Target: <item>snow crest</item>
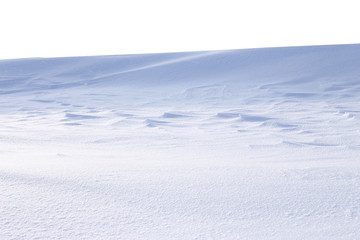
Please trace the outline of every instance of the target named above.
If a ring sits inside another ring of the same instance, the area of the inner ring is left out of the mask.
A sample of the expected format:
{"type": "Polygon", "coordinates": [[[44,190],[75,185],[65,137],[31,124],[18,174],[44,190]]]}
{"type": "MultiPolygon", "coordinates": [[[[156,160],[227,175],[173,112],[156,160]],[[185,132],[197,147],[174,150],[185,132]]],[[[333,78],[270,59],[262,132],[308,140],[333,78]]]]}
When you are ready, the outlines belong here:
{"type": "Polygon", "coordinates": [[[356,239],[360,238],[360,45],[344,45],[178,53],[37,59],[0,60],[0,239],[356,239]]]}

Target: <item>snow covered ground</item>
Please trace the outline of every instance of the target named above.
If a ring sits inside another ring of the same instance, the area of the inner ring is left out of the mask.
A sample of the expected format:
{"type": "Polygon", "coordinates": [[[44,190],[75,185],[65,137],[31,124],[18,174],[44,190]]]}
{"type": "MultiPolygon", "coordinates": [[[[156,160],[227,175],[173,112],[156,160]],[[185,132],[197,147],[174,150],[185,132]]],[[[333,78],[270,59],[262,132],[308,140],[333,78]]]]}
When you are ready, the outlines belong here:
{"type": "Polygon", "coordinates": [[[360,45],[325,46],[180,53],[63,58],[0,60],[0,239],[360,239],[360,45]]]}

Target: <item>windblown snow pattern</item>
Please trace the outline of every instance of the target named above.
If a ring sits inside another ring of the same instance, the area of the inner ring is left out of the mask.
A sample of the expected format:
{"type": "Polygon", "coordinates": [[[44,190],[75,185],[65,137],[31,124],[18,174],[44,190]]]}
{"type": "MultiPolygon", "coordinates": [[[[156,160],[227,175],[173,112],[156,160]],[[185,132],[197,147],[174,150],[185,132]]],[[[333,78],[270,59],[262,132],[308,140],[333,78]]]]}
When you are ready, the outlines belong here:
{"type": "Polygon", "coordinates": [[[360,239],[360,45],[341,45],[154,54],[57,58],[44,58],[0,60],[0,239],[294,239],[360,239]]]}

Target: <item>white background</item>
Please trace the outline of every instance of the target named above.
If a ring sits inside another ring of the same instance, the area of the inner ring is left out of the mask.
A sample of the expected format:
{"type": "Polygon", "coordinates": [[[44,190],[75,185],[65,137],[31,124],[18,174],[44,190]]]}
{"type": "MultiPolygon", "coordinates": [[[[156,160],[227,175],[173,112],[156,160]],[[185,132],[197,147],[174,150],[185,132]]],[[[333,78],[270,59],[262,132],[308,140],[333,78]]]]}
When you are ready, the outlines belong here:
{"type": "Polygon", "coordinates": [[[356,43],[360,42],[359,26],[360,20],[359,8],[355,1],[325,1],[321,0],[313,1],[283,1],[279,0],[265,1],[254,0],[248,1],[241,1],[183,0],[179,1],[159,0],[133,0],[129,1],[111,0],[30,0],[0,0],[0,59],[32,57],[50,57],[161,52],[249,48],[265,47],[356,43]]]}

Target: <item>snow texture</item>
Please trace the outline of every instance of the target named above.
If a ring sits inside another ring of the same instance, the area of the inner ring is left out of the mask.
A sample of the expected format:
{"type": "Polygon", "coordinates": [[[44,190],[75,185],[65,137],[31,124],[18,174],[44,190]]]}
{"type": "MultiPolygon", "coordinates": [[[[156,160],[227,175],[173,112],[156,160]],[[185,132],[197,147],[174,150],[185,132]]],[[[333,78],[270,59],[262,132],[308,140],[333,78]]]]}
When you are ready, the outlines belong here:
{"type": "Polygon", "coordinates": [[[360,45],[325,46],[177,53],[60,58],[0,60],[0,239],[327,239],[360,239],[360,45]]]}

